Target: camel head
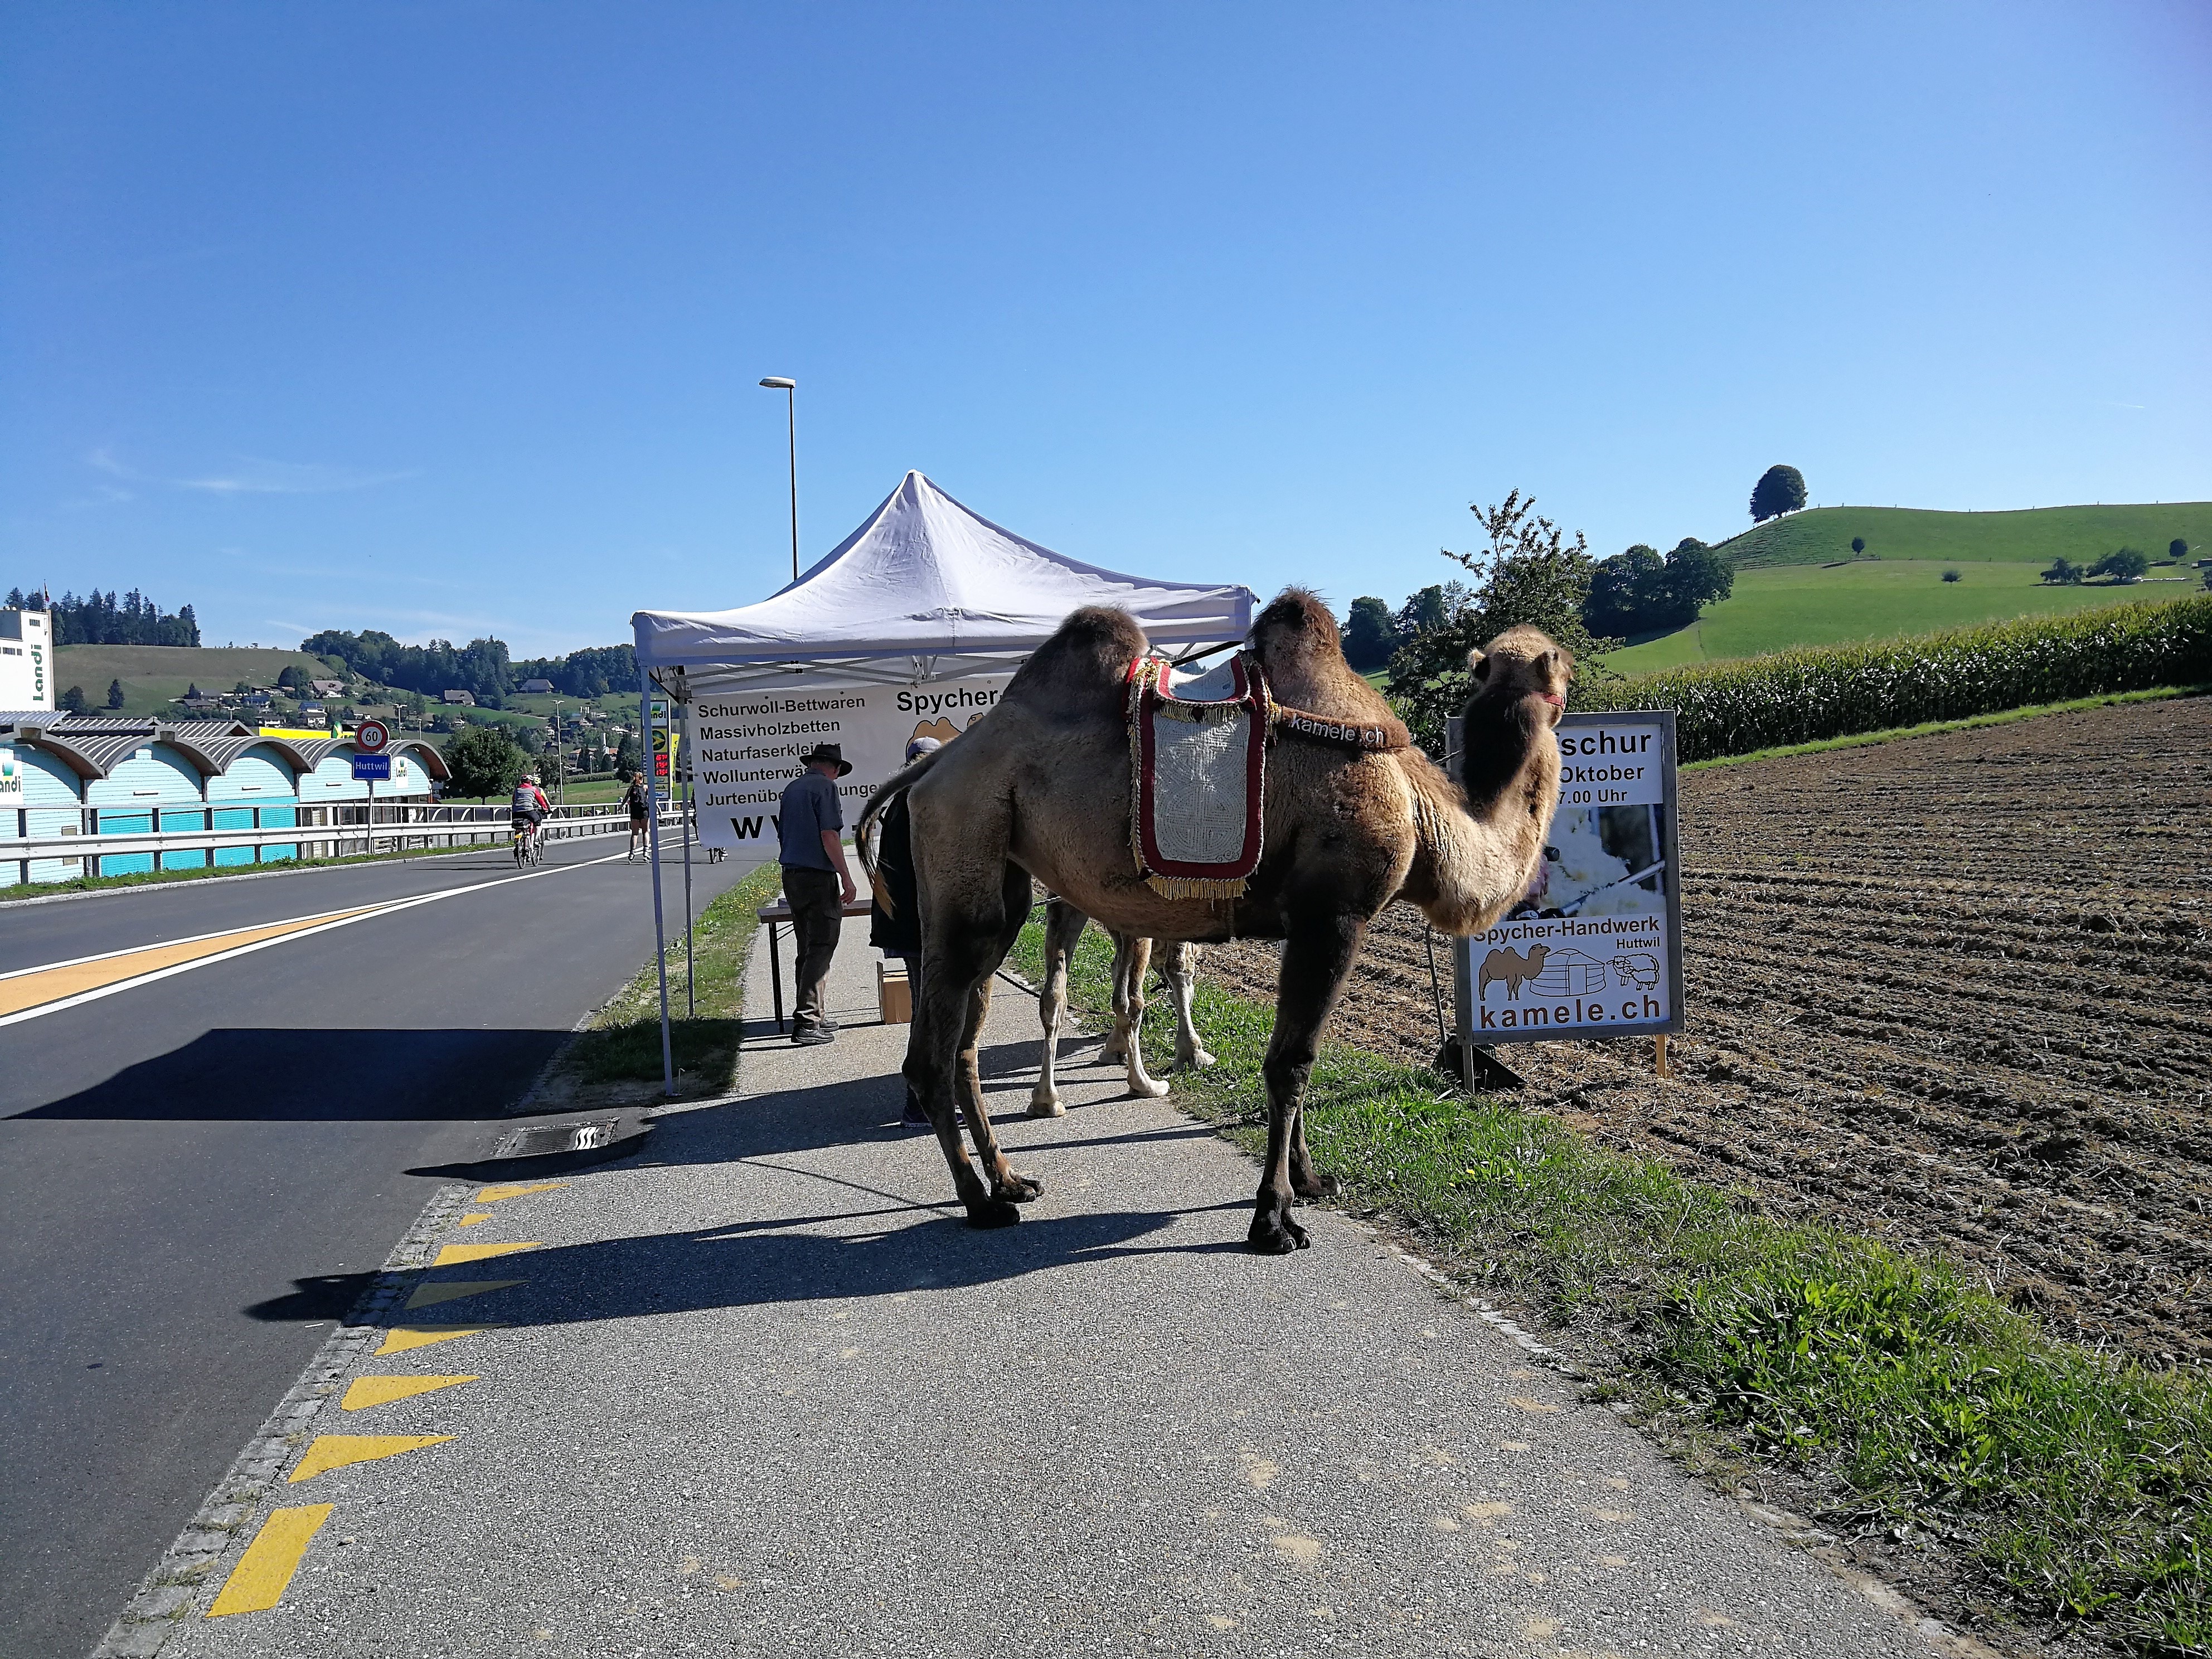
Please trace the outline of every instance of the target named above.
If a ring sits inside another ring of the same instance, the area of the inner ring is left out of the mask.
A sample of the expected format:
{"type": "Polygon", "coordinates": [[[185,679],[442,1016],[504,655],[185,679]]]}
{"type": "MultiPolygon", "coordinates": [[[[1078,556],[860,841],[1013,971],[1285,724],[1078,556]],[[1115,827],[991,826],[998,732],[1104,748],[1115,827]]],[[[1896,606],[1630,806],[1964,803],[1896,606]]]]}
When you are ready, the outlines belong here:
{"type": "Polygon", "coordinates": [[[1468,659],[1474,693],[1464,713],[1471,723],[1479,719],[1488,724],[1510,716],[1526,720],[1542,729],[1555,727],[1565,711],[1565,696],[1573,678],[1574,658],[1540,629],[1523,623],[1509,629],[1491,641],[1487,650],[1472,650],[1468,659]]]}

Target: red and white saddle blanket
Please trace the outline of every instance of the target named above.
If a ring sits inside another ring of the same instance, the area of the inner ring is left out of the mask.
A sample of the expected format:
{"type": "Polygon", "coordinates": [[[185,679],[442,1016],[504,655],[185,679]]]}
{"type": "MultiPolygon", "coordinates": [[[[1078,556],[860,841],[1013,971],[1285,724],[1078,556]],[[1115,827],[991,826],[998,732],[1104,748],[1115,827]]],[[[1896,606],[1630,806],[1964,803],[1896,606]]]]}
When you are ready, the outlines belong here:
{"type": "Polygon", "coordinates": [[[1211,671],[1175,684],[1169,659],[1155,656],[1139,657],[1129,669],[1128,720],[1133,760],[1133,848],[1139,871],[1155,890],[1170,898],[1232,898],[1242,895],[1261,858],[1263,780],[1271,702],[1257,660],[1241,652],[1211,671]]]}

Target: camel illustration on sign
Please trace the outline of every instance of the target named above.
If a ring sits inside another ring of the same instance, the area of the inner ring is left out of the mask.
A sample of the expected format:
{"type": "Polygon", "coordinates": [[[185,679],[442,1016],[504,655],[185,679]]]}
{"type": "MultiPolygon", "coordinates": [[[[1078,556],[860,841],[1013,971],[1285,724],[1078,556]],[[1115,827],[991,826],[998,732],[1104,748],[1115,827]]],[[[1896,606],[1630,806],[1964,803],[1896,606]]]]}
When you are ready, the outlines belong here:
{"type": "MultiPolygon", "coordinates": [[[[948,743],[961,734],[962,727],[956,726],[949,718],[940,716],[932,720],[926,720],[917,724],[909,740],[927,738],[937,739],[940,744],[948,743]]],[[[982,710],[969,716],[968,725],[971,726],[982,718],[982,710]]]]}
{"type": "Polygon", "coordinates": [[[1518,1000],[1522,983],[1542,974],[1549,948],[1542,945],[1532,945],[1526,954],[1507,948],[1493,949],[1483,960],[1478,974],[1478,1000],[1486,997],[1487,986],[1494,981],[1506,985],[1506,1000],[1518,1000]]]}

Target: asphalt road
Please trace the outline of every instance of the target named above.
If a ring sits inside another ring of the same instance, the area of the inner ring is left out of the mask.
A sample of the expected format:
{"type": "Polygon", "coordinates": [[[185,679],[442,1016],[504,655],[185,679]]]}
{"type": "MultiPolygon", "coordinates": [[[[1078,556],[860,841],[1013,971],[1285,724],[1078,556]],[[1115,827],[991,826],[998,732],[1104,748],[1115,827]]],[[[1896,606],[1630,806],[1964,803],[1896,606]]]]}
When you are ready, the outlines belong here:
{"type": "MultiPolygon", "coordinates": [[[[566,1032],[651,957],[653,926],[646,870],[621,861],[619,836],[556,846],[541,872],[520,876],[501,849],[234,882],[143,888],[57,903],[0,907],[0,975],[402,899],[446,896],[174,970],[167,976],[0,1028],[0,1424],[9,1475],[0,1485],[0,1653],[82,1659],[439,1185],[408,1170],[486,1156],[507,1113],[566,1032]]],[[[701,907],[742,873],[726,865],[694,868],[701,907]]],[[[0,980],[19,1002],[50,981],[0,980]]]]}

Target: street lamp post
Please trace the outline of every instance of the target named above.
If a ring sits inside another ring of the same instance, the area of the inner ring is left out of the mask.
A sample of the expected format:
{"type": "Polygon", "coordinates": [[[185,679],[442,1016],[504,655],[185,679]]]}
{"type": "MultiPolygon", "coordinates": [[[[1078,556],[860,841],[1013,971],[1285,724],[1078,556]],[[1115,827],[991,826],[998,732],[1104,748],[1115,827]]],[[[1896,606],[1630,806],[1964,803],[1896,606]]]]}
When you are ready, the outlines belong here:
{"type": "Polygon", "coordinates": [[[768,389],[781,389],[787,391],[789,438],[789,461],[793,579],[795,583],[799,575],[795,453],[795,380],[783,377],[765,377],[758,384],[768,389]]]}

